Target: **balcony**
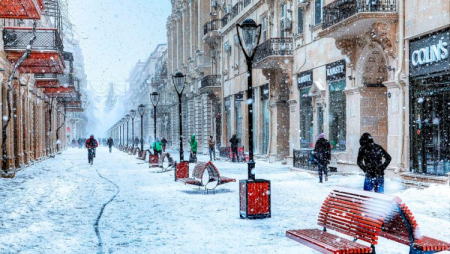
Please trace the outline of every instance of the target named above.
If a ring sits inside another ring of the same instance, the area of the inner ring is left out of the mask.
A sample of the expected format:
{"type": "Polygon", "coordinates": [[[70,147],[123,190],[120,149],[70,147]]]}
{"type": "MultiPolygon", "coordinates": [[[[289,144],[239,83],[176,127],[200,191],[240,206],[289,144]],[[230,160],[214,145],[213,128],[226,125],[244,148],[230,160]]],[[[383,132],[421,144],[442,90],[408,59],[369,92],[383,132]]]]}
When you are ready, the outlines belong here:
{"type": "Polygon", "coordinates": [[[153,87],[157,87],[165,83],[165,79],[161,76],[154,76],[156,77],[152,77],[151,80],[151,84],[153,87]]]}
{"type": "Polygon", "coordinates": [[[232,18],[232,14],[230,13],[228,13],[224,15],[221,20],[222,24],[222,27],[228,26],[226,25],[229,24],[232,18]]]}
{"type": "Polygon", "coordinates": [[[75,100],[73,101],[66,102],[64,103],[66,111],[69,112],[83,112],[84,110],[84,108],[82,106],[82,102],[77,100],[75,100]]]}
{"type": "Polygon", "coordinates": [[[323,12],[323,23],[322,27],[324,30],[319,33],[319,37],[329,37],[333,38],[354,36],[359,35],[372,26],[372,24],[378,21],[389,21],[393,22],[399,19],[397,11],[396,0],[380,0],[376,1],[358,0],[337,0],[324,7],[323,12]]]}
{"type": "Polygon", "coordinates": [[[209,75],[207,76],[206,76],[202,79],[200,84],[199,91],[202,93],[206,93],[208,92],[220,90],[221,86],[221,75],[209,75]]]}
{"type": "Polygon", "coordinates": [[[44,88],[43,91],[46,95],[52,98],[71,98],[76,96],[76,94],[75,87],[71,86],[67,87],[58,87],[44,88]]]}
{"type": "Polygon", "coordinates": [[[267,69],[281,68],[288,63],[292,64],[293,60],[293,55],[294,47],[293,38],[271,38],[259,45],[255,54],[254,63],[254,68],[267,69]]]}
{"type": "Polygon", "coordinates": [[[72,74],[35,74],[36,86],[38,88],[43,88],[62,87],[60,86],[65,87],[74,86],[74,79],[72,74]]]}
{"type": "MultiPolygon", "coordinates": [[[[65,66],[64,60],[62,55],[63,49],[63,43],[57,29],[49,28],[38,28],[36,31],[36,37],[30,54],[26,60],[19,66],[19,71],[23,73],[32,73],[36,74],[40,73],[61,74],[64,72],[65,66]]],[[[25,52],[33,36],[32,28],[17,28],[5,27],[3,33],[4,45],[4,49],[7,54],[7,58],[12,64],[16,64],[25,52]]]]}
{"type": "Polygon", "coordinates": [[[220,39],[220,35],[218,30],[220,29],[222,21],[221,19],[215,19],[211,21],[204,24],[204,32],[203,41],[207,43],[210,43],[215,41],[218,39],[220,39]]]}
{"type": "Polygon", "coordinates": [[[44,6],[43,0],[9,0],[4,3],[0,3],[0,18],[17,19],[40,19],[44,6]]]}

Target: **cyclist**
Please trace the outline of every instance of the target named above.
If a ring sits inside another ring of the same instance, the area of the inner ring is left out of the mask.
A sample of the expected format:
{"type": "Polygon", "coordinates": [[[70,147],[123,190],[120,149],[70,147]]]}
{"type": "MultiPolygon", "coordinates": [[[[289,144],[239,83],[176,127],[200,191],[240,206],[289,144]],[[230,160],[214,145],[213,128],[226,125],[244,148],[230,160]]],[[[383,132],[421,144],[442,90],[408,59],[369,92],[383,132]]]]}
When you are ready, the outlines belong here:
{"type": "Polygon", "coordinates": [[[93,153],[95,159],[96,153],[96,147],[98,147],[98,143],[96,139],[95,140],[93,133],[88,140],[87,138],[87,140],[85,144],[86,148],[93,148],[93,153]]]}

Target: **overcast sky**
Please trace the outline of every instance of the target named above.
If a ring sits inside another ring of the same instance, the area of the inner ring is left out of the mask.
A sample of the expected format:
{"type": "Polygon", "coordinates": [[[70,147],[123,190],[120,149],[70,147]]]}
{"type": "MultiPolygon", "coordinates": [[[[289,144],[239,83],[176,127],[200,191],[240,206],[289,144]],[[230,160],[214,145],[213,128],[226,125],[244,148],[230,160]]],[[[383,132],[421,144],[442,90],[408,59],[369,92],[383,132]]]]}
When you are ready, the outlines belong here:
{"type": "MultiPolygon", "coordinates": [[[[120,84],[121,91],[130,71],[138,60],[146,59],[158,44],[167,42],[166,31],[166,21],[171,9],[170,0],[68,0],[70,19],[75,28],[75,32],[82,48],[85,62],[85,71],[87,75],[88,82],[94,86],[97,92],[105,91],[109,82],[120,84]]],[[[102,109],[103,105],[97,105],[102,109]]]]}

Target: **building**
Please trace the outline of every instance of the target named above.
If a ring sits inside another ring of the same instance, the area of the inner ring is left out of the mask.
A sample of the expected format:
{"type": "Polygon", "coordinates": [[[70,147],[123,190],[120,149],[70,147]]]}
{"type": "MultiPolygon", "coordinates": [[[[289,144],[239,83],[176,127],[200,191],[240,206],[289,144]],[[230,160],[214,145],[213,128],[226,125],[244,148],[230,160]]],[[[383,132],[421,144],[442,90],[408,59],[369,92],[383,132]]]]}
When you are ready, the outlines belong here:
{"type": "MultiPolygon", "coordinates": [[[[179,71],[186,74],[186,88],[183,97],[183,137],[187,143],[189,134],[197,134],[200,141],[205,141],[209,135],[215,136],[219,147],[226,147],[232,134],[237,134],[246,151],[248,146],[247,66],[239,45],[236,25],[250,18],[261,24],[261,40],[253,60],[254,128],[254,145],[256,156],[265,157],[270,161],[285,160],[294,167],[308,168],[308,159],[319,133],[325,133],[332,146],[332,165],[343,171],[359,170],[356,164],[360,136],[366,132],[371,133],[376,143],[382,145],[393,158],[387,172],[389,176],[401,176],[406,179],[412,174],[415,180],[422,173],[436,179],[450,171],[450,151],[448,147],[446,87],[449,83],[449,3],[442,1],[430,4],[422,1],[386,0],[373,1],[359,0],[342,1],[334,0],[265,0],[228,0],[220,1],[172,0],[172,13],[167,20],[168,38],[168,77],[179,71]]],[[[172,139],[178,135],[177,114],[172,114],[172,139]]],[[[178,101],[172,89],[168,94],[174,104],[178,101]]]]}
{"type": "Polygon", "coordinates": [[[0,10],[2,37],[0,55],[0,81],[2,85],[1,93],[3,122],[2,127],[3,134],[1,138],[5,152],[2,157],[7,159],[2,161],[2,177],[13,177],[16,170],[23,168],[32,163],[46,158],[62,151],[66,146],[67,117],[69,111],[82,111],[81,101],[76,99],[79,94],[79,88],[75,87],[73,80],[73,53],[64,50],[64,26],[62,21],[64,13],[64,3],[58,0],[31,1],[27,0],[12,0],[0,10]],[[32,40],[34,33],[36,38],[32,40]]]}

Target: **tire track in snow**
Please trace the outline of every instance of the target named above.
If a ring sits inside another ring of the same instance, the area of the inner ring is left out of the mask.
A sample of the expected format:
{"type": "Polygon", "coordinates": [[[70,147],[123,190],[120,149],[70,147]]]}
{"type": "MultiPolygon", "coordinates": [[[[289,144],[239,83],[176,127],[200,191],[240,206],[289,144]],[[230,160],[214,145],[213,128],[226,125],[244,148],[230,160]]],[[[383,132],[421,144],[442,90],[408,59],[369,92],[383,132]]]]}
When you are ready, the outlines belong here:
{"type": "Polygon", "coordinates": [[[102,254],[103,252],[103,244],[99,228],[99,223],[102,216],[105,208],[109,203],[113,201],[120,191],[119,186],[110,180],[106,178],[100,174],[97,168],[96,167],[96,171],[99,176],[105,180],[112,184],[116,187],[116,191],[114,195],[105,203],[102,206],[94,224],[94,228],[98,241],[97,248],[97,252],[98,254],[102,254]]]}

